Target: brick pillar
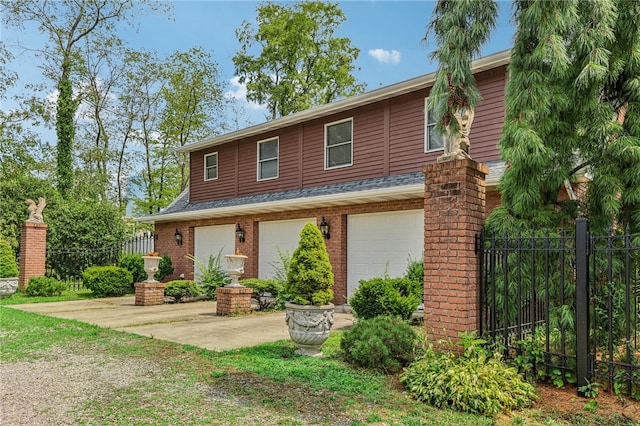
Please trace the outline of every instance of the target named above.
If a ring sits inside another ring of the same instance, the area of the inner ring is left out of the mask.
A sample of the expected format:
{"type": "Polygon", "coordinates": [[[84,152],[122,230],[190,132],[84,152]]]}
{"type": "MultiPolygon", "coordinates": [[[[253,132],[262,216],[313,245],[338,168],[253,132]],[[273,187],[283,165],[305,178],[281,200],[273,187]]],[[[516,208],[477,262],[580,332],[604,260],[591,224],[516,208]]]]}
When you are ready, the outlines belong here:
{"type": "Polygon", "coordinates": [[[164,290],[167,283],[155,282],[138,282],[134,284],[135,292],[135,306],[143,306],[162,305],[164,302],[164,290]]]}
{"type": "Polygon", "coordinates": [[[18,283],[20,291],[24,291],[28,284],[30,278],[35,277],[41,277],[45,275],[46,267],[46,235],[47,225],[43,223],[29,222],[27,221],[22,224],[21,231],[20,260],[19,281],[18,283]]]}
{"type": "Polygon", "coordinates": [[[245,287],[219,287],[216,292],[217,296],[216,310],[216,314],[220,316],[226,315],[248,313],[251,311],[251,297],[254,289],[245,287]]]}
{"type": "Polygon", "coordinates": [[[479,320],[478,261],[474,251],[475,237],[483,229],[485,210],[485,179],[489,168],[470,159],[464,159],[425,165],[423,169],[425,176],[425,218],[424,259],[425,263],[424,280],[425,326],[426,332],[434,341],[449,338],[454,342],[459,340],[458,333],[478,330],[479,320]]]}

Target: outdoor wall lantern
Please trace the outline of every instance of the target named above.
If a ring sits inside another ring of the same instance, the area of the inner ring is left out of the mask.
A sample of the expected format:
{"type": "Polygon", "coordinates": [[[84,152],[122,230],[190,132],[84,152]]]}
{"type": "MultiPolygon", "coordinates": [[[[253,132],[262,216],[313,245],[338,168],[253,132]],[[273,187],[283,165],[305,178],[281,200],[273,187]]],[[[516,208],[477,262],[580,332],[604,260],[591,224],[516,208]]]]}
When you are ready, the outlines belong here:
{"type": "Polygon", "coordinates": [[[324,215],[320,224],[320,229],[322,234],[325,239],[330,239],[330,234],[329,229],[330,229],[329,225],[326,221],[324,215]]]}
{"type": "Polygon", "coordinates": [[[183,237],[179,230],[176,227],[176,231],[174,235],[175,240],[177,245],[182,246],[183,242],[183,237]]]}
{"type": "Polygon", "coordinates": [[[244,243],[245,241],[245,231],[241,228],[240,224],[237,224],[237,227],[235,231],[236,236],[237,240],[241,243],[244,243]]]}

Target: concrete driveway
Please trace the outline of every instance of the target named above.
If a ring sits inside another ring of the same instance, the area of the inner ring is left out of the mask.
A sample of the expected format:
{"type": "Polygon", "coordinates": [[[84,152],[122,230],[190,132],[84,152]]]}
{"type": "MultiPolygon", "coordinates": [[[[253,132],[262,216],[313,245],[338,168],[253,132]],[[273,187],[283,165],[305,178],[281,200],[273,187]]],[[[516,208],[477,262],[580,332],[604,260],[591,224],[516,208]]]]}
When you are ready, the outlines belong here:
{"type": "MultiPolygon", "coordinates": [[[[54,317],[77,320],[102,327],[184,344],[188,344],[216,351],[230,350],[289,338],[284,312],[268,313],[255,312],[247,316],[216,316],[216,303],[209,301],[151,306],[135,306],[133,296],[123,297],[47,303],[12,305],[7,307],[54,317]]],[[[335,312],[333,331],[353,325],[353,318],[351,314],[335,312]]]]}

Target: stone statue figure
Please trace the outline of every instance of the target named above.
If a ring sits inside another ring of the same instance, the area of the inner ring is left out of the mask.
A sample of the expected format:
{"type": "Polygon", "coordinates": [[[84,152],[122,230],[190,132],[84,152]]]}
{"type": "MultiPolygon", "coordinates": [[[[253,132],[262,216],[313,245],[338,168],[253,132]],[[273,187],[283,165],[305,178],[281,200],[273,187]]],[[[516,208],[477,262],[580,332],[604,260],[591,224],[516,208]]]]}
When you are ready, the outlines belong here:
{"type": "Polygon", "coordinates": [[[44,197],[38,197],[38,203],[30,199],[25,200],[25,203],[28,205],[29,215],[27,222],[40,223],[44,223],[42,212],[46,205],[46,201],[44,197]]]}
{"type": "Polygon", "coordinates": [[[444,148],[444,154],[437,159],[438,162],[455,160],[459,159],[470,158],[469,149],[470,145],[469,136],[475,113],[475,111],[468,107],[463,107],[456,111],[454,116],[459,126],[460,132],[459,136],[452,135],[448,125],[447,128],[447,134],[445,135],[444,148]]]}

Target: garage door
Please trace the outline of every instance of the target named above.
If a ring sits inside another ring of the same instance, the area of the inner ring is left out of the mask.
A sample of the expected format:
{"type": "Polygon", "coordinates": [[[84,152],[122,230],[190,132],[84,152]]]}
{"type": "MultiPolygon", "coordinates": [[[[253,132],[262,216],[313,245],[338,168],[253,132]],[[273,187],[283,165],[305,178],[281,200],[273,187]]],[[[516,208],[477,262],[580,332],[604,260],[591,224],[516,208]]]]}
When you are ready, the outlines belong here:
{"type": "Polygon", "coordinates": [[[296,247],[297,248],[300,236],[299,235],[305,224],[309,222],[316,223],[316,218],[311,218],[290,220],[262,222],[259,223],[259,278],[270,278],[273,276],[274,264],[278,259],[278,250],[292,254],[296,247]]]}
{"type": "Polygon", "coordinates": [[[354,215],[348,215],[347,242],[347,296],[351,297],[358,286],[360,280],[383,276],[387,274],[391,277],[398,277],[404,275],[410,259],[419,259],[423,256],[424,244],[424,214],[422,210],[411,210],[409,211],[354,215]]]}
{"type": "MultiPolygon", "coordinates": [[[[235,250],[235,226],[231,224],[225,225],[198,227],[194,228],[194,256],[201,262],[207,265],[210,256],[216,256],[221,253],[222,268],[226,268],[226,262],[223,255],[230,254],[234,254],[235,250]]],[[[199,269],[196,263],[194,266],[194,274],[197,276],[199,269]]]]}

